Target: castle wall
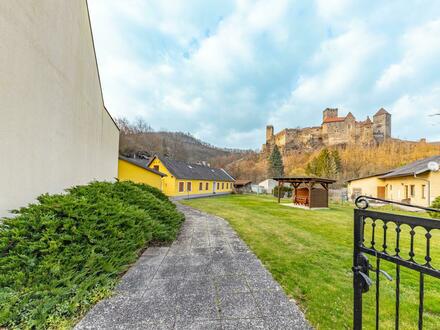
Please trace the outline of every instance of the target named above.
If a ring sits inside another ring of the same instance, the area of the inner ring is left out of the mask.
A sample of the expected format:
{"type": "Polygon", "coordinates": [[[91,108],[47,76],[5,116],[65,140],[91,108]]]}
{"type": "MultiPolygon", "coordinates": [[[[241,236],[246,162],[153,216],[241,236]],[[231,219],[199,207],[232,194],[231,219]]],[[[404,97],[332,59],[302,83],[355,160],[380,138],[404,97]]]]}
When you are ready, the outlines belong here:
{"type": "Polygon", "coordinates": [[[326,123],[322,125],[327,127],[326,128],[326,136],[324,136],[324,143],[329,146],[344,144],[347,144],[349,141],[348,131],[348,127],[346,122],[340,121],[342,122],[338,122],[326,123]]]}
{"type": "Polygon", "coordinates": [[[364,124],[362,125],[358,125],[356,132],[356,138],[355,143],[366,144],[371,144],[375,142],[374,139],[373,135],[372,124],[364,124]]]}
{"type": "Polygon", "coordinates": [[[384,114],[380,115],[374,116],[373,121],[373,134],[377,141],[380,142],[391,137],[391,116],[386,114],[384,114]]]}
{"type": "MultiPolygon", "coordinates": [[[[338,119],[338,109],[332,109],[328,108],[323,111],[323,117],[324,121],[321,126],[295,129],[285,129],[273,136],[273,126],[267,126],[267,132],[270,127],[272,130],[272,137],[268,139],[263,147],[263,151],[269,151],[273,145],[277,145],[283,153],[290,150],[306,149],[313,149],[325,146],[329,146],[353,144],[358,144],[369,145],[381,142],[386,139],[391,138],[391,115],[386,110],[382,109],[375,115],[373,123],[368,116],[366,121],[356,121],[355,117],[350,113],[344,118],[338,119]],[[325,118],[337,118],[325,122],[325,118]]],[[[271,135],[267,133],[267,137],[271,135]]]]}

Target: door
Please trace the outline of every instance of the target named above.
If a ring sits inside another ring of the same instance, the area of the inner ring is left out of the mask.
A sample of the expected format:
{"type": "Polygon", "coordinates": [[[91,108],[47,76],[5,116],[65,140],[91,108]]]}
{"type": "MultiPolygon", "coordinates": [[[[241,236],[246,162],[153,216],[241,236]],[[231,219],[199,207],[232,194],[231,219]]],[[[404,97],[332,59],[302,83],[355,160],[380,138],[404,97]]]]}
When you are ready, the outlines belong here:
{"type": "Polygon", "coordinates": [[[216,192],[216,183],[214,180],[213,185],[213,194],[217,193],[216,192]]]}
{"type": "Polygon", "coordinates": [[[377,197],[383,199],[385,199],[385,186],[378,186],[377,189],[377,197]]]}

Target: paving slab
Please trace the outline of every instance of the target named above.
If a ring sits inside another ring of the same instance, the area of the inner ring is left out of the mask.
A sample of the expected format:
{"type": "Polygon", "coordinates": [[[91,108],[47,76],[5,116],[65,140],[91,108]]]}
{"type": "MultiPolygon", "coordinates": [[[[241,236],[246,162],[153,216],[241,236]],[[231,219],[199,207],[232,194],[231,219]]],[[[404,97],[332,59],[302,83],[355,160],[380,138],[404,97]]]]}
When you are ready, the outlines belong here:
{"type": "Polygon", "coordinates": [[[184,213],[186,220],[176,241],[169,247],[149,247],[138,260],[122,278],[115,291],[114,296],[100,302],[76,325],[75,329],[215,329],[223,330],[242,329],[311,329],[303,314],[293,300],[289,299],[261,262],[249,249],[225,220],[182,205],[177,204],[180,211],[184,213]]]}

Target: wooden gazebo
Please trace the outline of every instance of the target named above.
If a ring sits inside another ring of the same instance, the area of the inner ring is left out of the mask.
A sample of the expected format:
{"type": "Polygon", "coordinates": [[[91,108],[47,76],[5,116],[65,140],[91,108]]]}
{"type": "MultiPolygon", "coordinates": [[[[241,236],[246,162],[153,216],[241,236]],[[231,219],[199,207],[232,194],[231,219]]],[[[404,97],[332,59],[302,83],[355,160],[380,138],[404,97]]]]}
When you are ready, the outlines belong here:
{"type": "Polygon", "coordinates": [[[286,183],[290,184],[293,188],[292,201],[293,204],[311,209],[314,208],[328,208],[328,189],[329,185],[337,181],[331,179],[312,177],[275,177],[277,178],[272,178],[278,182],[278,203],[280,203],[281,196],[280,189],[286,183]]]}

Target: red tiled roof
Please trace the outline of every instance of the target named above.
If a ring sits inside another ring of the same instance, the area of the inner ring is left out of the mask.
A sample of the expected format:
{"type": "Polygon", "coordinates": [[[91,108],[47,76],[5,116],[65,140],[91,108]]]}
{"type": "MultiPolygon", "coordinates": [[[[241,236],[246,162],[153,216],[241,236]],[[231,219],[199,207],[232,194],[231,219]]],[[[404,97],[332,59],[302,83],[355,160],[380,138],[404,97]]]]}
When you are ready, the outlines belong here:
{"type": "Polygon", "coordinates": [[[324,119],[323,123],[342,122],[345,120],[345,117],[328,117],[324,119]]]}

